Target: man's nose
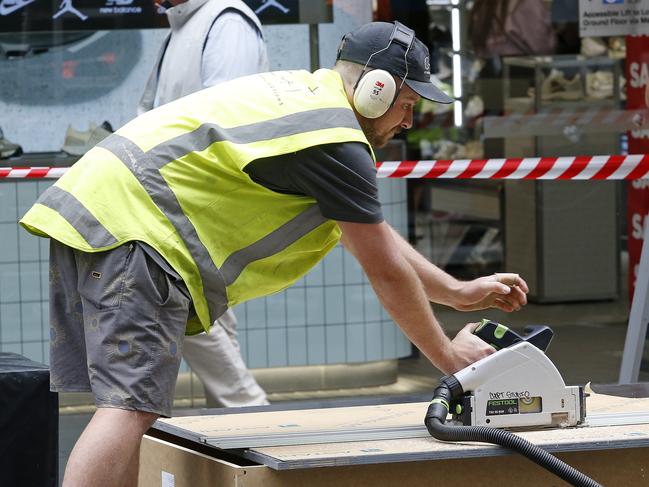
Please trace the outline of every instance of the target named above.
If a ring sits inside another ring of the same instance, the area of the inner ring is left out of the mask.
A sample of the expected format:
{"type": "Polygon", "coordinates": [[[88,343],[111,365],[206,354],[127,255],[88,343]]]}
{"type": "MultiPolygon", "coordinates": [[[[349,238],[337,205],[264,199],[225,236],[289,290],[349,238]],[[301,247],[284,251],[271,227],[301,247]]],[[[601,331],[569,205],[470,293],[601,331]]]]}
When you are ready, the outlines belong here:
{"type": "Polygon", "coordinates": [[[411,109],[407,110],[402,121],[400,125],[403,129],[409,129],[412,127],[413,123],[413,111],[414,110],[411,109]]]}

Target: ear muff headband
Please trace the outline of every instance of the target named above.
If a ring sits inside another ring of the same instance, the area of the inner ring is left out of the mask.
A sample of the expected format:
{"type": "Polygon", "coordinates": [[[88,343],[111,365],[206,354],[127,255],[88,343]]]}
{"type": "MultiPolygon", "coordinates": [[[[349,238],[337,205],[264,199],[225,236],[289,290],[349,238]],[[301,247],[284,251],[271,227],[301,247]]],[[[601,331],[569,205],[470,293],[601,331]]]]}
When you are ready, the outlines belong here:
{"type": "Polygon", "coordinates": [[[359,114],[366,118],[377,118],[385,114],[395,102],[408,74],[408,66],[407,57],[415,38],[414,31],[399,22],[395,21],[393,30],[388,43],[385,47],[371,54],[366,62],[362,72],[354,86],[354,105],[359,114]],[[406,49],[404,55],[405,74],[397,90],[393,76],[389,72],[380,69],[368,70],[368,66],[373,56],[387,50],[393,42],[401,43],[406,49]]]}

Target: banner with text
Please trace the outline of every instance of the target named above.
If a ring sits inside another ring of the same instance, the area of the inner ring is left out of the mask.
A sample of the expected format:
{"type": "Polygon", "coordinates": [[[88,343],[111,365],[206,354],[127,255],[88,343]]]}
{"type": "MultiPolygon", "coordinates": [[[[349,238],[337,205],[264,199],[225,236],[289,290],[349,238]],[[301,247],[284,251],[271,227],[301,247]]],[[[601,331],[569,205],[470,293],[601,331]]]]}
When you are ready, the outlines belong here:
{"type": "Polygon", "coordinates": [[[579,7],[580,33],[581,37],[598,36],[644,35],[649,33],[649,0],[580,0],[579,7]]]}
{"type": "MultiPolygon", "coordinates": [[[[138,29],[168,27],[165,7],[155,6],[166,2],[150,0],[0,0],[0,33],[19,32],[23,33],[125,29],[138,29]]],[[[321,23],[333,22],[333,2],[329,0],[244,0],[264,24],[321,23]]]]}
{"type": "MultiPolygon", "coordinates": [[[[632,299],[643,242],[643,229],[649,209],[649,180],[637,180],[628,183],[627,202],[627,217],[628,239],[629,267],[628,278],[630,299],[632,299]]],[[[649,78],[649,36],[626,36],[626,43],[627,49],[626,76],[628,81],[627,86],[627,109],[638,109],[647,107],[645,93],[649,78]]],[[[629,154],[649,154],[649,129],[639,129],[629,132],[629,154]]]]}

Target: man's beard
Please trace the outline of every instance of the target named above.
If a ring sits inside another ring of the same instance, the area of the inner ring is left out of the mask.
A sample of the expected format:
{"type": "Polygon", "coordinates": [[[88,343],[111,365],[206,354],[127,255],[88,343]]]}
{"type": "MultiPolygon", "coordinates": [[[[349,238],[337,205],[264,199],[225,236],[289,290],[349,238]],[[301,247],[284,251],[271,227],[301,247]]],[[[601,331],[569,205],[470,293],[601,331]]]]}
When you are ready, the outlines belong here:
{"type": "Polygon", "coordinates": [[[391,137],[388,136],[388,134],[380,134],[376,131],[375,126],[372,119],[360,118],[359,123],[364,134],[370,143],[373,148],[381,148],[385,146],[391,137]]]}

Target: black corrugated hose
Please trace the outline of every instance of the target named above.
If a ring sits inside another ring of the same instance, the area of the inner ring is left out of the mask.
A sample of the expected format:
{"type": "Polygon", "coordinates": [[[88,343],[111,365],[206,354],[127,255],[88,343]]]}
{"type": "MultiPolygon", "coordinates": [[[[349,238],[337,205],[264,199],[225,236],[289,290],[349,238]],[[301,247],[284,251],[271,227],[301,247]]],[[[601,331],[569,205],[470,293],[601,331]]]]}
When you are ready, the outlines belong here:
{"type": "Polygon", "coordinates": [[[449,410],[449,404],[452,397],[451,389],[443,382],[436,390],[432,401],[428,409],[424,422],[429,432],[434,438],[445,441],[464,441],[485,442],[500,445],[519,453],[553,473],[572,485],[578,487],[603,487],[598,483],[548,452],[524,439],[508,431],[481,426],[451,426],[444,424],[449,410]]]}

